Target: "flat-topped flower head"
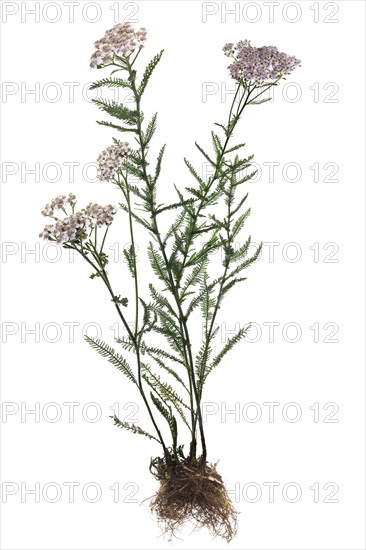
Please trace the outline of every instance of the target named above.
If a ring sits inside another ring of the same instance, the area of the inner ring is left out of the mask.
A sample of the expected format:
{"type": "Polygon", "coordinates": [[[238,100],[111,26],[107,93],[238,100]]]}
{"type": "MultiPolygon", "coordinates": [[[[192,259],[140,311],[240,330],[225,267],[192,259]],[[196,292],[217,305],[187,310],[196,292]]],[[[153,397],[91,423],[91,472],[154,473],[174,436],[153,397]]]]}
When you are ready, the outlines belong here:
{"type": "Polygon", "coordinates": [[[46,204],[45,208],[41,213],[45,216],[50,217],[54,217],[55,211],[60,210],[64,210],[67,205],[74,207],[76,203],[76,196],[71,193],[66,197],[66,195],[60,195],[53,199],[50,203],[46,204]]]}
{"type": "Polygon", "coordinates": [[[90,203],[85,209],[84,211],[86,215],[90,219],[92,224],[96,225],[99,227],[105,225],[110,225],[113,221],[113,217],[116,213],[117,210],[115,206],[109,205],[103,207],[95,203],[90,203]]]}
{"type": "Polygon", "coordinates": [[[282,52],[279,52],[277,48],[273,46],[265,46],[258,48],[251,46],[248,40],[239,41],[236,46],[230,43],[226,44],[223,49],[225,55],[233,58],[233,62],[229,66],[230,75],[236,80],[243,80],[250,84],[259,85],[263,84],[264,82],[276,80],[284,75],[290,74],[296,67],[300,66],[301,62],[294,56],[290,56],[282,52]]]}
{"type": "Polygon", "coordinates": [[[118,170],[121,166],[125,157],[129,154],[131,150],[130,146],[128,142],[116,142],[116,143],[108,147],[99,155],[97,159],[98,167],[98,180],[103,181],[110,182],[115,176],[118,170]]]}
{"type": "Polygon", "coordinates": [[[129,23],[118,24],[106,31],[105,35],[99,40],[94,43],[95,51],[92,56],[90,62],[90,68],[101,68],[111,63],[115,54],[122,57],[127,57],[138,47],[143,46],[147,37],[147,31],[144,27],[135,30],[133,26],[129,23]]]}
{"type": "MultiPolygon", "coordinates": [[[[117,211],[116,207],[111,205],[101,206],[96,203],[91,203],[85,208],[78,212],[68,215],[62,219],[56,219],[56,224],[47,224],[38,237],[48,240],[55,241],[60,244],[79,242],[88,238],[89,232],[97,226],[100,227],[104,225],[109,226],[112,222],[117,211]]],[[[71,203],[65,196],[64,206],[62,208],[63,212],[68,204],[74,206],[75,202],[71,203]]],[[[54,204],[56,200],[60,205],[64,195],[52,200],[50,204],[54,204]]],[[[69,198],[72,197],[74,201],[76,196],[70,193],[69,198]]]]}

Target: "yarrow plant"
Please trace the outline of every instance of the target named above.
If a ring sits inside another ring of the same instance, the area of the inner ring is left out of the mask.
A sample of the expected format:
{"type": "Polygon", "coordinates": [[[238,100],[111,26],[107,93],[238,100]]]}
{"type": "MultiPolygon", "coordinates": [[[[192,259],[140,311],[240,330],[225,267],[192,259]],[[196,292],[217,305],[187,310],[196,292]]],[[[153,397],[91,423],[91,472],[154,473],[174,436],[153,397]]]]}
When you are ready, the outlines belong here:
{"type": "Polygon", "coordinates": [[[294,69],[300,65],[300,61],[294,57],[278,51],[277,47],[271,46],[265,46],[258,48],[251,46],[250,41],[245,40],[238,42],[236,46],[231,43],[226,44],[223,49],[226,56],[230,57],[234,60],[229,67],[230,74],[236,80],[240,81],[241,79],[245,80],[248,85],[250,84],[258,86],[268,81],[275,81],[286,75],[290,74],[294,69]]]}
{"type": "Polygon", "coordinates": [[[97,158],[99,180],[114,184],[121,197],[119,207],[126,215],[131,244],[123,252],[133,282],[134,296],[131,304],[128,297],[115,293],[108,270],[108,256],[104,249],[108,232],[117,211],[116,206],[91,203],[77,212],[75,194],[58,196],[45,206],[42,214],[54,220],[41,231],[40,237],[77,251],[92,269],[91,278],[99,278],[105,286],[126,333],[115,341],[115,347],[99,339],[86,336],[86,341],[99,353],[120,370],[135,387],[146,407],[150,428],[112,418],[116,426],[147,437],[161,448],[158,456],[150,460],[150,470],[160,484],[150,506],[167,533],[174,534],[187,521],[193,521],[197,527],[206,526],[212,533],[230,541],[237,530],[237,515],[215,464],[209,463],[201,406],[207,379],[231,349],[245,337],[250,326],[242,327],[220,348],[215,341],[218,331],[217,318],[224,299],[236,286],[246,280],[242,272],[260,257],[261,245],[250,255],[251,237],[244,239],[239,247],[235,247],[251,210],[245,207],[247,195],[241,191],[256,172],[250,170],[253,155],[240,156],[244,143],[232,143],[234,134],[245,108],[269,101],[262,95],[300,65],[300,61],[279,51],[273,46],[255,48],[246,40],[223,46],[224,54],[233,59],[228,69],[236,84],[236,92],[225,123],[214,123],[217,129],[211,132],[212,153],[195,143],[196,148],[213,170],[210,176],[203,178],[188,159],[183,159],[194,183],[182,189],[176,188],[177,202],[164,204],[157,198],[165,148],[163,144],[152,169],[149,151],[156,130],[157,113],[145,124],[142,102],[148,83],[163,54],[163,50],[153,57],[138,80],[136,62],[146,40],[146,29],[135,30],[130,24],[117,24],[96,42],[90,65],[96,69],[110,68],[111,74],[93,84],[90,89],[122,87],[132,94],[134,105],[98,98],[93,103],[117,121],[99,121],[99,124],[119,132],[133,134],[135,145],[115,139],[97,158]],[[143,227],[149,239],[147,254],[155,278],[145,291],[141,293],[134,231],[137,223],[143,227]],[[203,324],[203,340],[196,350],[193,337],[198,317],[203,324]],[[211,268],[220,249],[222,259],[221,272],[213,277],[211,268]],[[161,230],[167,216],[169,229],[161,230]],[[125,78],[112,76],[121,72],[125,78]]]}
{"type": "Polygon", "coordinates": [[[114,27],[106,32],[103,38],[95,42],[95,51],[91,57],[90,66],[92,68],[101,68],[108,65],[113,65],[113,61],[117,56],[128,57],[134,52],[137,46],[141,46],[146,42],[147,32],[145,28],[141,28],[136,31],[130,23],[116,24],[114,27]]]}
{"type": "Polygon", "coordinates": [[[98,169],[98,177],[100,181],[111,182],[123,164],[123,159],[131,150],[128,142],[118,143],[117,141],[114,145],[110,146],[99,155],[97,159],[98,169]]]}
{"type": "Polygon", "coordinates": [[[72,243],[73,245],[80,244],[89,237],[96,231],[97,227],[108,226],[113,222],[113,218],[117,211],[116,207],[109,205],[103,207],[95,203],[91,203],[84,209],[79,212],[74,212],[76,201],[76,196],[70,193],[67,198],[63,195],[52,199],[51,203],[47,204],[42,212],[43,215],[54,219],[56,224],[47,224],[39,236],[45,239],[58,242],[60,244],[72,243]],[[55,215],[55,210],[62,210],[66,217],[62,219],[58,219],[55,215]],[[71,213],[67,215],[67,207],[71,207],[71,213]]]}

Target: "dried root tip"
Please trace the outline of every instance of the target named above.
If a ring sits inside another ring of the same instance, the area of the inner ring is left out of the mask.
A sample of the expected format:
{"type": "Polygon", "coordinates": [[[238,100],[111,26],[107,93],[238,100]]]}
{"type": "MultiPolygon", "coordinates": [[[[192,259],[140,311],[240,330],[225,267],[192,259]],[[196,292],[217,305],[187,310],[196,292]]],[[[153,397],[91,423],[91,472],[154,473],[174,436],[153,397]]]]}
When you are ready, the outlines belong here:
{"type": "Polygon", "coordinates": [[[176,535],[185,522],[194,522],[194,530],[206,526],[212,535],[221,537],[230,542],[237,532],[237,514],[231,502],[221,477],[216,470],[216,465],[203,464],[199,460],[193,464],[185,460],[177,464],[167,466],[165,461],[158,459],[151,463],[150,470],[160,482],[160,488],[149,504],[164,532],[170,539],[176,535]]]}

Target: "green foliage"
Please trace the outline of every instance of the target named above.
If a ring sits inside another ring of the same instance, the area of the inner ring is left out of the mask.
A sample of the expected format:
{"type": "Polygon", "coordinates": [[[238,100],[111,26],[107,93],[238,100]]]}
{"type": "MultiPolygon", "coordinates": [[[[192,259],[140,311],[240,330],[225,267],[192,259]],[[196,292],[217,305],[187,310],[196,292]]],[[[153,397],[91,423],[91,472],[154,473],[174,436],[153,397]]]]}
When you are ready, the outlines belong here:
{"type": "Polygon", "coordinates": [[[212,371],[213,369],[217,367],[224,357],[239,341],[243,339],[249,330],[250,326],[244,326],[246,327],[241,327],[233,337],[229,338],[222,350],[220,351],[209,365],[200,372],[200,387],[204,387],[203,386],[208,376],[212,371]]]}
{"type": "Polygon", "coordinates": [[[216,164],[214,161],[213,162],[209,156],[200,145],[199,146],[197,142],[195,142],[195,145],[197,148],[209,163],[215,168],[216,168],[216,164]]]}
{"type": "Polygon", "coordinates": [[[150,397],[152,401],[156,408],[160,413],[166,420],[170,429],[173,441],[173,448],[176,448],[177,444],[177,424],[176,420],[171,411],[171,409],[166,408],[161,400],[152,392],[150,392],[150,397]]]}
{"type": "Polygon", "coordinates": [[[158,439],[152,435],[142,429],[136,424],[121,421],[116,415],[113,418],[115,426],[120,427],[126,429],[136,434],[143,435],[147,437],[151,440],[154,440],[160,443],[158,439]]]}
{"type": "Polygon", "coordinates": [[[160,150],[160,152],[159,152],[156,164],[155,174],[153,180],[154,184],[156,183],[159,177],[161,171],[161,167],[164,154],[166,145],[165,147],[165,144],[160,150]]]}
{"type": "Polygon", "coordinates": [[[157,315],[153,310],[150,304],[146,304],[146,303],[142,298],[138,298],[143,307],[144,311],[142,326],[138,331],[138,344],[140,347],[141,354],[145,353],[144,348],[141,343],[144,334],[151,331],[154,327],[157,321],[157,315]]]}
{"type": "Polygon", "coordinates": [[[128,298],[126,297],[121,298],[121,295],[117,295],[119,296],[114,296],[111,301],[112,301],[116,304],[124,306],[122,307],[127,307],[128,305],[128,298]]]}
{"type": "Polygon", "coordinates": [[[131,83],[125,80],[123,80],[119,78],[105,78],[100,80],[93,83],[89,88],[91,90],[97,89],[103,87],[112,88],[114,87],[131,88],[131,83]]]}
{"type": "Polygon", "coordinates": [[[157,113],[155,113],[152,118],[147,127],[146,131],[142,134],[143,136],[143,141],[145,148],[151,140],[156,130],[156,127],[157,113]]]}
{"type": "MultiPolygon", "coordinates": [[[[135,301],[136,327],[133,333],[124,322],[128,335],[117,340],[123,349],[137,356],[138,372],[137,378],[127,363],[114,349],[97,339],[86,338],[90,345],[126,375],[140,390],[158,435],[158,439],[136,426],[114,419],[117,425],[161,442],[166,449],[154,419],[151,403],[168,424],[173,442],[173,451],[177,457],[177,418],[183,421],[195,437],[198,422],[202,438],[203,429],[200,408],[203,389],[208,376],[224,359],[229,351],[244,338],[249,327],[243,327],[217,352],[215,339],[219,330],[216,320],[223,302],[230,290],[246,280],[241,273],[258,259],[261,251],[261,244],[252,256],[248,256],[251,239],[247,237],[237,246],[250,213],[244,206],[248,195],[241,192],[242,186],[254,176],[256,171],[249,172],[253,155],[242,156],[243,143],[232,144],[232,137],[245,106],[263,100],[250,100],[251,88],[239,82],[236,95],[225,124],[216,123],[211,135],[212,149],[206,150],[196,142],[196,148],[211,168],[210,176],[204,177],[186,157],[184,161],[193,182],[181,190],[176,187],[178,200],[169,204],[158,202],[157,183],[161,175],[165,146],[161,148],[153,165],[149,166],[148,153],[157,128],[157,112],[145,126],[140,102],[150,79],[163,54],[163,49],[148,64],[138,85],[134,61],[116,56],[116,71],[125,70],[128,74],[127,80],[111,77],[96,81],[90,89],[119,87],[130,89],[135,100],[133,108],[113,101],[98,99],[92,100],[100,109],[116,119],[118,123],[103,121],[98,123],[121,132],[133,132],[138,146],[125,160],[118,185],[121,189],[130,191],[132,201],[126,199],[120,206],[134,221],[145,228],[151,236],[147,251],[149,263],[158,281],[149,283],[150,303],[145,302],[138,294],[138,273],[140,266],[136,261],[134,241],[122,251],[130,273],[135,282],[135,301]],[[198,351],[194,351],[190,331],[191,314],[200,312],[203,323],[203,341],[198,351]],[[154,333],[164,338],[166,346],[156,346],[150,342],[154,333]],[[221,274],[212,277],[211,265],[219,264],[221,259],[221,274]],[[188,393],[189,405],[177,393],[175,387],[188,393]],[[159,223],[165,216],[168,222],[162,235],[159,223]],[[147,362],[147,360],[160,369],[158,375],[147,362]],[[150,401],[145,396],[145,387],[150,391],[150,401]],[[186,417],[187,410],[190,416],[191,425],[186,417]],[[137,179],[138,183],[130,181],[132,177],[137,179]]],[[[127,299],[115,294],[109,289],[120,317],[124,321],[123,307],[127,306],[127,299]]],[[[103,282],[107,281],[105,272],[101,269],[103,282]]],[[[100,276],[97,270],[91,277],[100,276]]]]}
{"type": "Polygon", "coordinates": [[[189,289],[198,285],[202,286],[203,283],[207,274],[207,270],[209,262],[208,256],[206,254],[202,259],[197,261],[191,272],[187,277],[183,284],[180,296],[180,300],[183,302],[186,298],[189,293],[189,289]]]}
{"type": "Polygon", "coordinates": [[[172,414],[170,404],[174,407],[183,421],[189,429],[189,425],[187,421],[182,407],[189,409],[189,407],[170,385],[168,383],[161,380],[160,376],[152,372],[151,368],[147,364],[143,364],[143,372],[142,376],[146,382],[154,392],[158,395],[161,400],[168,408],[171,416],[172,414]]]}
{"type": "Polygon", "coordinates": [[[107,121],[98,121],[96,122],[100,125],[109,127],[117,130],[121,132],[132,132],[137,133],[137,130],[134,128],[128,127],[128,128],[117,125],[107,121]]]}
{"type": "MultiPolygon", "coordinates": [[[[174,236],[178,239],[179,239],[178,232],[179,229],[182,225],[186,218],[186,212],[187,211],[183,210],[179,213],[167,232],[164,239],[164,243],[168,243],[167,242],[170,238],[170,237],[174,236]]],[[[176,248],[178,248],[179,244],[178,242],[176,248]]]]}
{"type": "Polygon", "coordinates": [[[130,244],[129,247],[125,247],[123,250],[123,253],[127,263],[130,272],[133,278],[137,277],[136,276],[135,269],[136,254],[135,249],[133,244],[130,244]]]}
{"type": "Polygon", "coordinates": [[[181,384],[186,391],[189,392],[188,388],[182,379],[175,370],[167,365],[166,362],[167,359],[185,366],[182,360],[165,351],[158,348],[146,347],[145,352],[163,369],[176,379],[175,380],[181,384]]]}
{"type": "MultiPolygon", "coordinates": [[[[147,229],[149,232],[154,233],[154,228],[144,219],[142,217],[137,215],[136,213],[132,211],[131,214],[134,220],[147,229]]],[[[128,213],[129,213],[129,209],[127,205],[120,203],[120,205],[121,209],[128,213]]]]}
{"type": "Polygon", "coordinates": [[[172,316],[178,319],[178,317],[173,307],[170,303],[168,299],[157,291],[151,282],[149,285],[150,293],[154,301],[155,308],[157,312],[158,313],[159,313],[165,310],[171,312],[172,316]]]}
{"type": "Polygon", "coordinates": [[[149,80],[153,72],[160,60],[165,50],[161,50],[151,61],[147,66],[146,68],[139,87],[137,91],[137,94],[140,99],[145,90],[149,80]]]}
{"type": "Polygon", "coordinates": [[[155,274],[160,280],[164,282],[166,286],[169,286],[169,280],[166,269],[164,260],[161,254],[156,250],[150,241],[148,248],[148,256],[153,270],[155,274]]]}
{"type": "Polygon", "coordinates": [[[130,109],[122,104],[115,102],[117,101],[112,100],[92,99],[93,103],[97,105],[101,110],[107,113],[117,119],[122,120],[129,126],[133,126],[137,125],[138,119],[142,120],[142,115],[138,113],[138,111],[130,109]]]}
{"type": "Polygon", "coordinates": [[[133,342],[130,338],[126,337],[121,337],[116,339],[116,342],[120,344],[124,350],[131,351],[133,351],[134,347],[134,343],[133,342]]]}
{"type": "Polygon", "coordinates": [[[247,259],[242,262],[235,268],[230,273],[228,277],[228,279],[234,277],[242,271],[248,267],[257,260],[260,255],[262,248],[262,244],[260,244],[253,256],[247,259]]]}
{"type": "Polygon", "coordinates": [[[190,172],[200,185],[200,188],[204,187],[204,183],[202,179],[198,174],[196,170],[188,160],[189,159],[184,158],[184,161],[190,172]]]}
{"type": "Polygon", "coordinates": [[[138,386],[137,381],[130,367],[125,359],[120,355],[110,346],[98,338],[96,339],[90,337],[86,335],[85,340],[90,344],[92,348],[96,350],[99,354],[105,358],[126,376],[133,383],[138,386]]]}
{"type": "Polygon", "coordinates": [[[224,154],[226,155],[239,149],[245,146],[245,143],[240,143],[230,148],[225,150],[224,154]]]}

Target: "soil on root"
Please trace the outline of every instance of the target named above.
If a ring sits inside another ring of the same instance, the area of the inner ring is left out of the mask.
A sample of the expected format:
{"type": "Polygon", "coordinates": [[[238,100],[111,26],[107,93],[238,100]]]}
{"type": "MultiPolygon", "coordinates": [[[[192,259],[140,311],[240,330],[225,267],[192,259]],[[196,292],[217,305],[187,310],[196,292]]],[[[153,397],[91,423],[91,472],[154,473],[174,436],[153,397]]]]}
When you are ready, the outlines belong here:
{"type": "Polygon", "coordinates": [[[150,470],[160,482],[160,488],[150,502],[150,506],[165,534],[170,538],[177,535],[180,528],[187,522],[193,522],[195,530],[206,526],[213,536],[218,536],[230,542],[237,532],[237,514],[231,502],[222,479],[216,469],[216,465],[203,464],[198,461],[194,465],[185,461],[168,468],[164,460],[151,462],[150,470]]]}

